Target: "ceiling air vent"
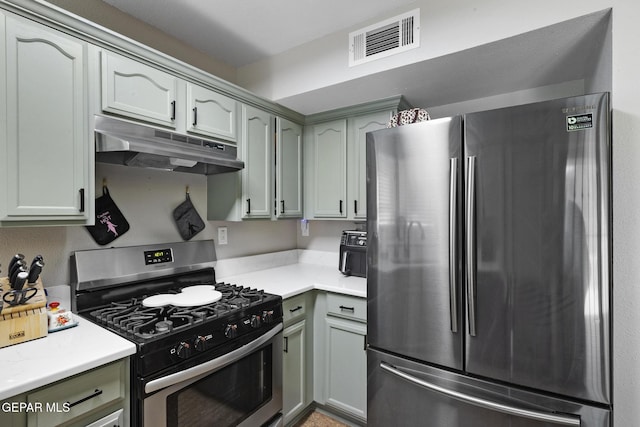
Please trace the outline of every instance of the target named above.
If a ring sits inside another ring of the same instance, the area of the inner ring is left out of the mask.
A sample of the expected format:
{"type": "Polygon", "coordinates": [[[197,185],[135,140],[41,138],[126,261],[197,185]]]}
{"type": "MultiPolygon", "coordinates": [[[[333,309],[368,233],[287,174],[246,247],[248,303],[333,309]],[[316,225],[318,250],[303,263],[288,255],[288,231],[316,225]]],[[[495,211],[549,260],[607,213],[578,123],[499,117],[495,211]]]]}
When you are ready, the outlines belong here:
{"type": "Polygon", "coordinates": [[[353,66],[419,47],[420,37],[420,10],[416,9],[404,14],[386,20],[351,33],[349,35],[349,66],[353,66]]]}

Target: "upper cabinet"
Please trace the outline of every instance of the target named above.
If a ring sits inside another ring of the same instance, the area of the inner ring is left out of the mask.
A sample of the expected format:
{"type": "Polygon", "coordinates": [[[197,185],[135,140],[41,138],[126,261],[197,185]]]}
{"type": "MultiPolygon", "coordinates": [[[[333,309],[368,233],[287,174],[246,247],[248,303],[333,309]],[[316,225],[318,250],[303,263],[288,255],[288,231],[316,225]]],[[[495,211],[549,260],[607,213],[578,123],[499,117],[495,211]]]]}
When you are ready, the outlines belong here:
{"type": "Polygon", "coordinates": [[[302,126],[259,109],[246,105],[241,105],[241,129],[238,147],[239,158],[245,163],[245,168],[239,173],[228,173],[209,176],[207,181],[208,203],[208,220],[240,221],[254,219],[275,219],[298,218],[302,217],[302,126]]]}
{"type": "Polygon", "coordinates": [[[102,88],[102,107],[103,111],[109,112],[169,127],[176,129],[177,94],[179,78],[141,63],[107,51],[101,51],[102,88]]]}
{"type": "Polygon", "coordinates": [[[302,137],[303,131],[301,126],[283,118],[276,118],[276,141],[275,145],[276,159],[276,175],[275,179],[276,183],[276,218],[298,218],[302,217],[303,208],[302,205],[302,137]]]}
{"type": "Polygon", "coordinates": [[[314,125],[311,142],[312,164],[313,175],[311,179],[311,194],[306,195],[313,201],[312,208],[312,218],[346,218],[346,180],[347,158],[346,154],[347,142],[347,123],[346,119],[314,125]]]}
{"type": "Polygon", "coordinates": [[[348,120],[348,129],[349,135],[348,139],[347,156],[349,162],[347,182],[348,180],[348,204],[347,209],[349,218],[357,220],[366,220],[366,209],[367,205],[366,200],[366,133],[385,128],[390,120],[391,113],[387,111],[354,117],[348,120]]]}
{"type": "Polygon", "coordinates": [[[237,115],[238,105],[237,101],[216,92],[190,83],[186,83],[187,100],[186,131],[231,141],[237,141],[237,115]]]}
{"type": "Polygon", "coordinates": [[[356,221],[366,221],[366,133],[386,127],[392,115],[400,108],[408,107],[400,96],[381,101],[323,113],[308,117],[305,132],[305,152],[304,156],[305,184],[305,216],[310,219],[340,219],[356,221]]]}
{"type": "Polygon", "coordinates": [[[241,158],[245,163],[245,167],[242,171],[242,184],[243,192],[242,201],[244,205],[243,212],[243,218],[271,218],[273,194],[272,173],[273,119],[271,115],[260,110],[247,106],[242,106],[242,135],[240,148],[241,158]]]}
{"type": "Polygon", "coordinates": [[[102,111],[170,128],[179,132],[187,132],[215,139],[221,139],[232,142],[237,142],[238,101],[212,90],[183,80],[169,73],[103,49],[101,56],[102,88],[102,111]]]}
{"type": "Polygon", "coordinates": [[[86,43],[44,26],[13,15],[0,13],[0,165],[5,177],[0,182],[0,220],[2,225],[40,224],[90,224],[94,214],[90,204],[93,200],[93,149],[90,136],[88,106],[88,47],[86,43]]]}

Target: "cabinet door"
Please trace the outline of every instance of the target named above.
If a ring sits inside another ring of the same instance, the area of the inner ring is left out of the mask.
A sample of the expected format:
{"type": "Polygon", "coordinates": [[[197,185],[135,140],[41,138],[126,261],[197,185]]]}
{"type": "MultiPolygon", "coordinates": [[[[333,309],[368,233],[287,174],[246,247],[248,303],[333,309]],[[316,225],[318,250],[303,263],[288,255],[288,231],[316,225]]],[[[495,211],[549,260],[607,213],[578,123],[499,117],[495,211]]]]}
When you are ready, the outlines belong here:
{"type": "Polygon", "coordinates": [[[352,415],[366,420],[367,387],[366,380],[366,325],[356,322],[339,320],[331,317],[326,317],[326,359],[325,380],[326,404],[340,409],[352,415]]]}
{"type": "Polygon", "coordinates": [[[59,220],[70,220],[86,223],[89,217],[85,208],[93,193],[89,172],[93,154],[89,141],[87,99],[87,44],[41,25],[6,16],[5,40],[0,39],[4,53],[0,59],[0,96],[3,105],[0,109],[0,124],[6,116],[6,126],[0,126],[0,159],[6,179],[0,185],[0,220],[38,221],[59,220]]]}
{"type": "Polygon", "coordinates": [[[278,117],[276,120],[276,217],[281,218],[302,217],[302,127],[290,121],[278,117]]]}
{"type": "Polygon", "coordinates": [[[385,128],[390,118],[390,112],[380,112],[374,114],[352,118],[349,122],[349,127],[350,131],[348,145],[348,162],[349,166],[348,171],[348,215],[350,219],[366,220],[366,133],[385,128]]]}
{"type": "Polygon", "coordinates": [[[316,125],[313,132],[313,156],[314,168],[312,196],[314,200],[313,207],[313,217],[318,218],[327,217],[346,218],[346,143],[347,139],[346,128],[346,120],[339,120],[316,125]]]}
{"type": "Polygon", "coordinates": [[[272,116],[266,112],[247,106],[243,106],[242,123],[243,130],[241,151],[242,159],[245,163],[245,167],[242,171],[243,200],[244,206],[243,218],[271,218],[273,198],[272,179],[272,146],[273,142],[272,123],[272,116]]]}
{"type": "Polygon", "coordinates": [[[237,139],[237,101],[213,91],[187,82],[187,106],[188,110],[186,116],[187,121],[186,126],[187,131],[204,135],[221,138],[235,142],[237,139]]]}
{"type": "Polygon", "coordinates": [[[283,373],[283,403],[284,423],[286,424],[292,420],[305,406],[305,373],[306,369],[305,358],[305,319],[295,324],[286,328],[283,333],[284,338],[283,373]]]}
{"type": "Polygon", "coordinates": [[[181,107],[176,105],[178,78],[154,68],[104,50],[101,55],[102,63],[102,110],[174,128],[176,127],[176,109],[181,107]]]}

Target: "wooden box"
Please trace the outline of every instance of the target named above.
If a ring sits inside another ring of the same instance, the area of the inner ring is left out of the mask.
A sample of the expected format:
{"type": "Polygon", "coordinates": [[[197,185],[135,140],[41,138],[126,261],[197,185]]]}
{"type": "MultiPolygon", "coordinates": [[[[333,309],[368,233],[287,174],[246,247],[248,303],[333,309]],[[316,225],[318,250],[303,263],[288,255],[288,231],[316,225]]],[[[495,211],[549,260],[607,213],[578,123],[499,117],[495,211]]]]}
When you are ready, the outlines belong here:
{"type": "MultiPolygon", "coordinates": [[[[2,309],[0,312],[0,348],[47,336],[48,332],[46,304],[47,302],[42,283],[39,277],[35,285],[38,291],[26,304],[12,306],[2,301],[2,309]]],[[[8,278],[4,277],[0,279],[2,292],[2,296],[10,290],[8,278]]]]}

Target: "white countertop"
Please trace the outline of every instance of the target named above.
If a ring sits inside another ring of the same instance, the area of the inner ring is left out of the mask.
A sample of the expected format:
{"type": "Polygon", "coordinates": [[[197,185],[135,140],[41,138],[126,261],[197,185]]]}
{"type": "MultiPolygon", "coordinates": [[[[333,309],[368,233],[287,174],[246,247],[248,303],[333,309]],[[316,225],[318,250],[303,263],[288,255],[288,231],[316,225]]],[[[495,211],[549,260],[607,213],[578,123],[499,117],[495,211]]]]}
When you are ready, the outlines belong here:
{"type": "Polygon", "coordinates": [[[32,390],[134,354],[137,350],[133,343],[83,318],[79,317],[79,322],[78,326],[50,333],[45,337],[0,349],[0,359],[4,368],[0,381],[0,400],[6,399],[21,393],[32,390]]]}
{"type": "Polygon", "coordinates": [[[219,280],[259,289],[263,289],[267,292],[280,295],[286,299],[307,291],[315,289],[366,298],[367,283],[365,278],[341,275],[336,266],[330,266],[299,263],[260,270],[248,273],[219,278],[219,280]]]}
{"type": "MultiPolygon", "coordinates": [[[[78,326],[52,333],[45,337],[0,349],[0,360],[5,368],[0,381],[0,400],[12,397],[134,354],[136,350],[135,344],[79,316],[78,326]]],[[[280,295],[285,299],[315,289],[366,298],[366,278],[343,276],[337,269],[337,254],[298,250],[219,261],[216,270],[219,274],[217,280],[243,285],[280,295]]],[[[68,307],[68,287],[48,288],[49,297],[60,300],[68,307]]]]}

